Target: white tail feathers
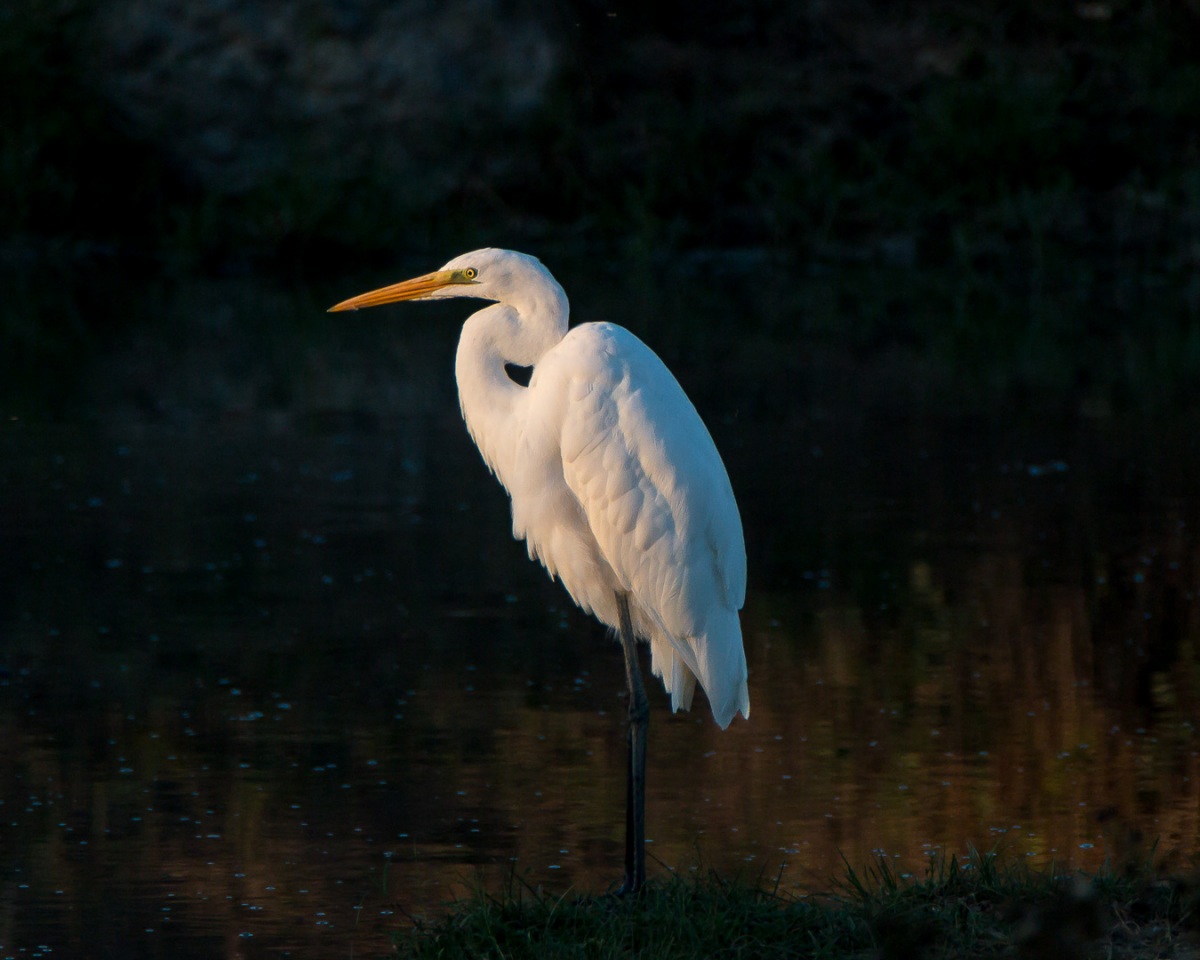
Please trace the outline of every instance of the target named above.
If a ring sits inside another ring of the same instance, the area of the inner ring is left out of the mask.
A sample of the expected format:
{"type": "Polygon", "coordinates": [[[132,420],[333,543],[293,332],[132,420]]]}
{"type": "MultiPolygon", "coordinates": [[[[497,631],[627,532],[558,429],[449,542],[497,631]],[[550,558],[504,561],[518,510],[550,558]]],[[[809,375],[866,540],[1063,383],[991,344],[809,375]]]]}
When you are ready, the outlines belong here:
{"type": "Polygon", "coordinates": [[[704,689],[717,724],[724,730],[739,711],[748,720],[750,710],[747,680],[747,669],[737,614],[730,610],[726,623],[716,625],[721,628],[705,636],[679,640],[654,637],[651,642],[651,667],[654,675],[661,677],[665,688],[670,695],[673,711],[690,709],[697,679],[704,689]]]}
{"type": "Polygon", "coordinates": [[[690,710],[696,683],[696,676],[670,643],[659,640],[651,642],[651,667],[654,675],[662,678],[664,686],[671,697],[672,710],[677,712],[681,709],[690,710]]]}

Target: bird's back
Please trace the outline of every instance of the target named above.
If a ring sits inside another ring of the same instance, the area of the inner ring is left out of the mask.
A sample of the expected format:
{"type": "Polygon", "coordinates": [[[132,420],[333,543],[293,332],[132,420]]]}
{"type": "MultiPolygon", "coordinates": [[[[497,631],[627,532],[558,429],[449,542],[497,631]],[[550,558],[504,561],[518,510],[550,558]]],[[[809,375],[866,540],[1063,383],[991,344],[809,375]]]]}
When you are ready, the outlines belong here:
{"type": "Polygon", "coordinates": [[[514,476],[505,481],[513,500],[514,534],[528,540],[530,552],[561,580],[578,604],[615,629],[618,623],[614,591],[628,592],[635,631],[651,642],[653,672],[662,676],[676,709],[689,706],[696,678],[704,687],[719,725],[726,726],[737,712],[749,712],[745,661],[737,612],[745,602],[746,560],[739,514],[725,468],[705,426],[674,377],[652,351],[622,327],[602,323],[577,326],[537,364],[525,398],[514,476]]]}

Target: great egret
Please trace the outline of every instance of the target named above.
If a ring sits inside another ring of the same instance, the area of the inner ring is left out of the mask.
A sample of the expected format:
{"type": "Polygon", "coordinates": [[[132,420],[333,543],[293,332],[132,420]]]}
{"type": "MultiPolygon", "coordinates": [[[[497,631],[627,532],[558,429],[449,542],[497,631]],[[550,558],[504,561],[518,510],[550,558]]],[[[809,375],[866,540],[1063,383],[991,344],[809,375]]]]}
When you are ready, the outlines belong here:
{"type": "Polygon", "coordinates": [[[632,333],[612,323],[586,323],[568,330],[568,300],[561,286],[535,257],[507,250],[483,249],[454,258],[438,271],[351,298],[330,308],[338,312],[406,300],[467,297],[496,301],[466,319],[457,348],[456,373],[462,416],[484,460],[511,497],[514,537],[526,540],[529,554],[562,582],[576,603],[619,634],[624,653],[629,701],[625,892],[636,892],[644,882],[645,751],[649,709],[635,650],[635,637],[650,642],[652,673],[661,677],[675,710],[690,708],[697,679],[706,693],[716,722],[725,729],[738,711],[749,717],[747,674],[738,613],[745,600],[746,558],[739,512],[724,465],[699,415],[663,362],[632,333]],[[507,374],[506,363],[533,368],[527,388],[507,374]]]}

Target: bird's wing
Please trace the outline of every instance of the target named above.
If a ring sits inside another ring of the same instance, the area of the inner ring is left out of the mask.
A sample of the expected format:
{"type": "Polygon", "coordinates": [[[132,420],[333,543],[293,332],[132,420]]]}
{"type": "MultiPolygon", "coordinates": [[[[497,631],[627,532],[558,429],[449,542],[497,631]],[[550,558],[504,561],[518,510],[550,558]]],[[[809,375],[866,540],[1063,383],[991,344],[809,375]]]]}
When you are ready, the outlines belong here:
{"type": "MultiPolygon", "coordinates": [[[[714,699],[714,671],[730,658],[740,662],[740,689],[744,700],[745,666],[736,614],[745,601],[746,563],[740,519],[725,468],[706,428],[685,393],[657,356],[631,333],[608,323],[577,326],[539,365],[530,386],[531,406],[525,438],[554,437],[560,448],[561,479],[604,562],[633,601],[636,629],[646,637],[668,641],[714,699]]],[[[586,585],[571,583],[560,564],[559,576],[578,601],[586,585]]],[[[589,605],[607,622],[605,599],[599,596],[589,605]]],[[[546,463],[544,454],[530,459],[546,463]]]]}

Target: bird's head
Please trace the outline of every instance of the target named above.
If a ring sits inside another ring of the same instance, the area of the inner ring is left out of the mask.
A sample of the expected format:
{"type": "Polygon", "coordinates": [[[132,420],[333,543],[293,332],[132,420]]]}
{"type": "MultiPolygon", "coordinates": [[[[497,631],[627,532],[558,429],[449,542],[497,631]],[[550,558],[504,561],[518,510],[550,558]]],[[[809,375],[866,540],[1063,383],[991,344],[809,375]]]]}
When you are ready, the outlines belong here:
{"type": "Polygon", "coordinates": [[[350,298],[331,307],[329,312],[340,312],[408,300],[421,300],[456,297],[469,297],[497,301],[507,301],[519,285],[533,276],[543,275],[549,279],[549,273],[535,257],[513,251],[486,248],[455,257],[439,270],[350,298]]]}

